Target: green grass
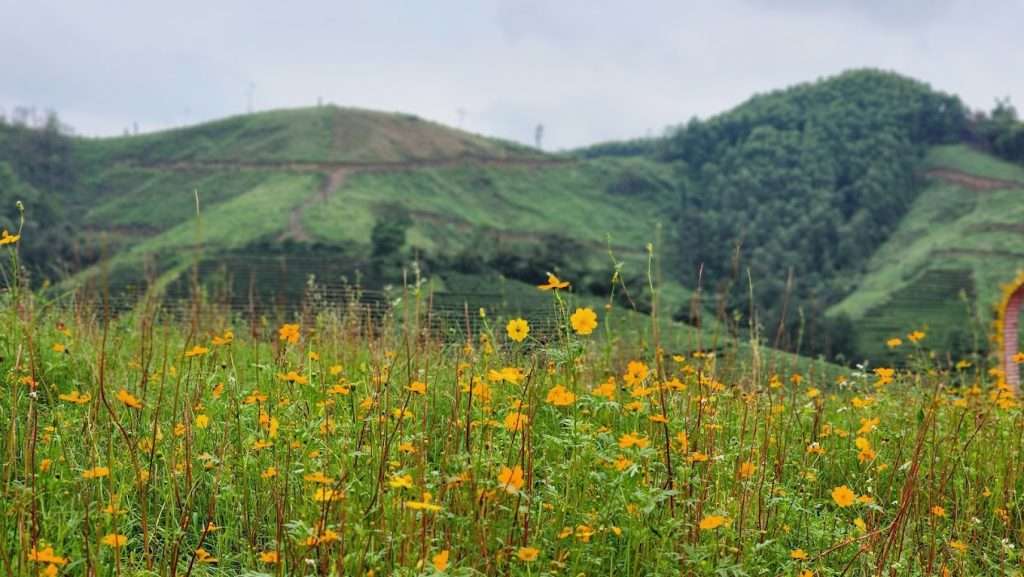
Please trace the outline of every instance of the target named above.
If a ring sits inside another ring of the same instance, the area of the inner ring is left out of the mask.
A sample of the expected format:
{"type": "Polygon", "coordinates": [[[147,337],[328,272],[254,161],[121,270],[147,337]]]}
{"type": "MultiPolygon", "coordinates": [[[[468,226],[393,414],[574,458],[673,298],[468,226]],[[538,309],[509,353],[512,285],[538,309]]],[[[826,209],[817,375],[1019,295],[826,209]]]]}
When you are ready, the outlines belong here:
{"type": "Polygon", "coordinates": [[[933,147],[927,156],[925,162],[927,166],[938,168],[945,168],[957,170],[974,175],[997,179],[1024,182],[1024,167],[1002,160],[966,145],[959,144],[933,147]]]}

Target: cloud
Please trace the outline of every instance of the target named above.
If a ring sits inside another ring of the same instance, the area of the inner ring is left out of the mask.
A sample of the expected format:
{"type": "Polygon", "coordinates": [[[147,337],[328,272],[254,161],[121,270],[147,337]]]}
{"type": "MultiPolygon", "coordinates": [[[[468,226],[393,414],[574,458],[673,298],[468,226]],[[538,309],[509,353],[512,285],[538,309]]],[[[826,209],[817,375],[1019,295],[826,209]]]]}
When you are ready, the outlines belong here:
{"type": "Polygon", "coordinates": [[[960,95],[973,107],[989,107],[996,96],[1024,96],[1024,80],[1011,73],[1021,65],[1016,24],[1024,14],[1020,2],[980,6],[963,0],[883,2],[790,0],[726,0],[716,3],[504,0],[416,2],[331,2],[324,0],[298,3],[182,0],[167,4],[110,1],[71,3],[44,0],[1,7],[7,24],[0,40],[0,65],[6,80],[0,87],[0,108],[23,104],[56,108],[67,122],[86,134],[117,134],[134,122],[149,130],[245,112],[250,84],[257,109],[313,105],[319,100],[360,107],[403,111],[455,125],[462,109],[464,128],[531,144],[536,124],[544,123],[546,147],[560,148],[660,132],[664,127],[728,109],[754,94],[864,66],[896,70],[960,95]]]}

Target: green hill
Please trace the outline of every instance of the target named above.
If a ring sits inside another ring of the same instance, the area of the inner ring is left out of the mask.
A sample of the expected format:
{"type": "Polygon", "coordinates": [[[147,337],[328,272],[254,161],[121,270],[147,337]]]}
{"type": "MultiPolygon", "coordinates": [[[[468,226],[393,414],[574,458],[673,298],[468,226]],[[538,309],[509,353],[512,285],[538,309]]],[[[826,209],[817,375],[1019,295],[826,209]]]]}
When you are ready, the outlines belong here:
{"type": "Polygon", "coordinates": [[[931,148],[922,168],[927,183],[896,230],[873,255],[856,289],[828,312],[833,315],[846,314],[856,326],[856,345],[866,355],[879,358],[900,354],[887,348],[884,341],[921,327],[929,334],[928,345],[941,350],[968,351],[986,346],[992,314],[1002,284],[1012,279],[1018,270],[1024,269],[1024,167],[1003,161],[963,145],[931,148]]]}
{"type": "MultiPolygon", "coordinates": [[[[802,354],[893,360],[884,340],[923,327],[935,347],[965,351],[983,348],[991,301],[999,284],[1021,265],[1021,194],[1024,168],[981,151],[1017,159],[1022,129],[1013,108],[1002,102],[991,116],[968,111],[958,98],[897,74],[874,70],[857,70],[753,97],[726,113],[678,126],[663,137],[606,143],[559,155],[438,125],[412,116],[329,106],[251,114],[153,134],[98,139],[61,137],[55,120],[36,130],[0,124],[0,199],[30,198],[42,219],[24,243],[28,260],[46,274],[68,268],[62,286],[99,282],[117,288],[153,281],[171,287],[194,262],[242,278],[287,274],[289,279],[260,285],[300,291],[311,274],[321,282],[357,278],[368,287],[398,282],[410,261],[438,287],[457,292],[480,292],[481,278],[536,283],[547,269],[573,279],[579,292],[604,297],[614,276],[626,283],[618,298],[646,311],[653,297],[647,287],[647,243],[656,242],[661,259],[662,313],[692,322],[717,323],[735,337],[754,324],[767,343],[802,354]],[[704,306],[692,307],[692,290],[700,286],[704,306]]],[[[5,213],[0,218],[10,229],[17,216],[5,213]]]]}

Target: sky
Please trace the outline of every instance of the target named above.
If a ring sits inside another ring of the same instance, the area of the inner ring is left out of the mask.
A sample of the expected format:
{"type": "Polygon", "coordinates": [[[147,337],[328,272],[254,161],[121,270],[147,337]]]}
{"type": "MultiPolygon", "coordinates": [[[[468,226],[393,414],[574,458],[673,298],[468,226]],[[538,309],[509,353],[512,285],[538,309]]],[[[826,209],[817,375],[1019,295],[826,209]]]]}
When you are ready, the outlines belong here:
{"type": "Polygon", "coordinates": [[[533,144],[536,125],[544,124],[544,148],[553,150],[662,133],[667,127],[727,110],[753,95],[861,67],[883,68],[911,76],[959,96],[972,108],[990,109],[998,97],[1024,104],[1024,35],[1024,0],[982,3],[956,0],[719,0],[715,1],[477,0],[338,1],[184,0],[157,2],[143,0],[0,0],[0,109],[9,116],[16,105],[55,110],[79,135],[116,135],[135,125],[144,133],[256,110],[309,106],[318,102],[408,113],[482,134],[533,144]]]}

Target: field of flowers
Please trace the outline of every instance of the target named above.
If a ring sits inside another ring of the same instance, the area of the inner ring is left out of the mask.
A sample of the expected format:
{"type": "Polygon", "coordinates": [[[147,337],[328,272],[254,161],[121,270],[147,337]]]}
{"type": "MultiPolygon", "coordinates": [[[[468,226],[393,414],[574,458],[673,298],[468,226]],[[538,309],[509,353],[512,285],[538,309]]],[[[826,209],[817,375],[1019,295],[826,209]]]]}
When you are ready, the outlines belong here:
{"type": "Polygon", "coordinates": [[[0,397],[0,574],[20,575],[769,575],[1017,575],[1024,569],[1020,548],[1024,540],[1024,413],[1011,390],[977,358],[943,369],[919,330],[889,342],[907,353],[906,368],[864,367],[825,377],[762,365],[756,356],[742,361],[703,352],[660,349],[656,330],[642,342],[623,342],[605,322],[611,311],[578,306],[568,282],[552,277],[545,284],[560,330],[540,337],[525,319],[493,319],[481,309],[485,329],[461,342],[438,339],[422,328],[423,304],[413,293],[403,313],[372,321],[352,310],[250,325],[212,308],[170,318],[144,303],[131,313],[112,316],[99,307],[53,302],[15,289],[5,295],[0,360],[5,377],[0,397]]]}

